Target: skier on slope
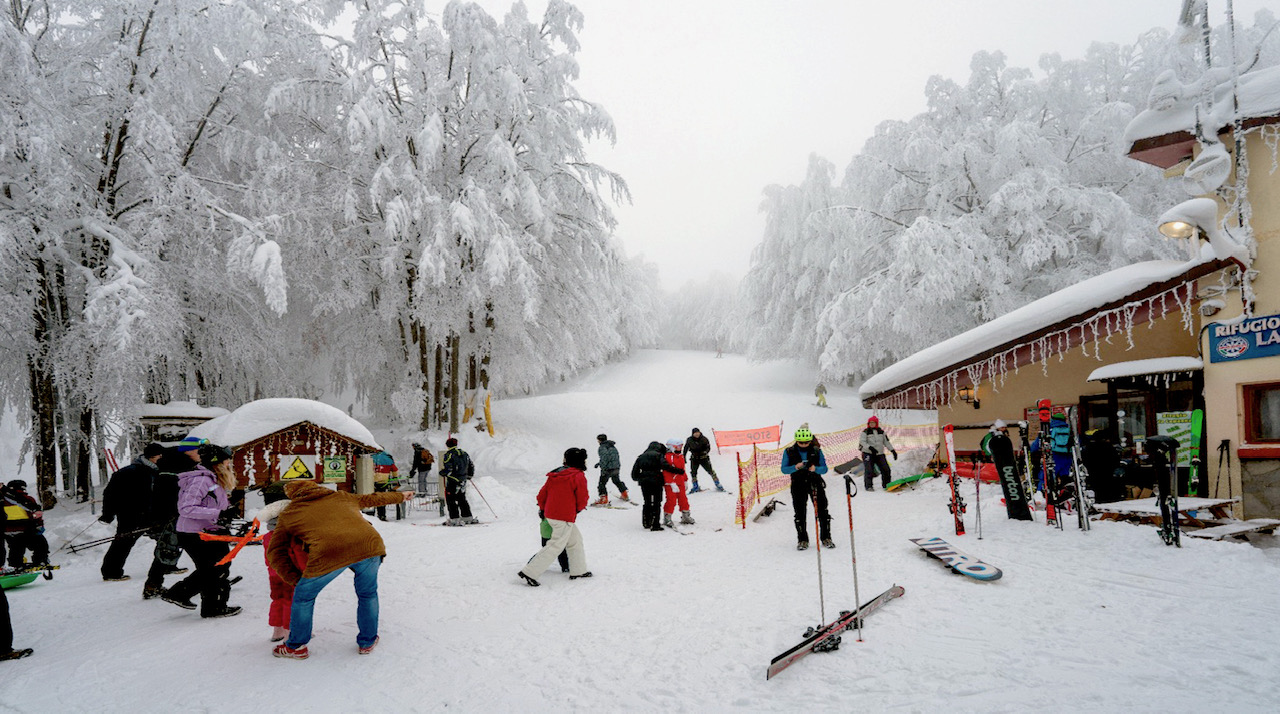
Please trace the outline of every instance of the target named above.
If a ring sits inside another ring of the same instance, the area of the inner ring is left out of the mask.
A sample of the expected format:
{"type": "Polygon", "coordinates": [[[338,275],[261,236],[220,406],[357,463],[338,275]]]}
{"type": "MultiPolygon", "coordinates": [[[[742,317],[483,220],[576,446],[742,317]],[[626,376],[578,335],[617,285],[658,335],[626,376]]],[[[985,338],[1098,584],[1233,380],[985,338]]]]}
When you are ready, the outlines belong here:
{"type": "Polygon", "coordinates": [[[807,426],[803,426],[794,432],[794,443],[783,451],[781,472],[791,476],[791,490],[798,542],[797,550],[805,550],[810,546],[806,522],[811,497],[818,511],[815,524],[822,547],[835,548],[830,531],[831,518],[829,512],[824,480],[821,476],[829,470],[820,446],[807,426]]]}
{"type": "Polygon", "coordinates": [[[891,469],[884,452],[892,453],[893,459],[897,460],[897,453],[886,434],[880,426],[878,417],[873,415],[867,419],[867,425],[859,437],[859,448],[863,462],[864,488],[869,491],[874,491],[874,476],[876,471],[880,471],[882,488],[887,488],[891,480],[891,469]]]}
{"type": "Polygon", "coordinates": [[[458,447],[457,438],[449,437],[446,442],[447,450],[441,459],[440,476],[444,478],[445,500],[450,515],[446,525],[457,526],[479,523],[478,519],[473,516],[466,495],[466,484],[474,475],[474,465],[468,453],[458,447]]]}
{"type": "Polygon", "coordinates": [[[620,456],[614,441],[608,439],[607,435],[602,433],[597,436],[598,448],[598,460],[594,467],[600,468],[600,476],[598,486],[599,499],[592,505],[608,505],[607,485],[611,479],[620,492],[620,498],[624,501],[629,501],[628,491],[625,483],[619,477],[621,465],[620,456]]]}
{"type": "Polygon", "coordinates": [[[644,500],[642,510],[642,525],[645,529],[655,532],[664,530],[660,520],[660,515],[664,484],[664,474],[681,471],[665,461],[663,457],[667,450],[663,444],[654,440],[648,447],[635,461],[631,474],[632,479],[640,486],[644,500]]]}
{"type": "Polygon", "coordinates": [[[711,444],[698,428],[694,427],[689,438],[685,442],[682,453],[689,458],[691,479],[693,483],[688,493],[696,493],[702,490],[697,482],[697,473],[700,466],[712,476],[717,491],[723,492],[724,490],[711,464],[710,457],[711,444]]]}
{"type": "Polygon", "coordinates": [[[686,492],[686,486],[687,478],[684,471],[685,459],[682,453],[682,442],[678,439],[669,439],[666,445],[668,450],[664,457],[666,463],[679,469],[678,473],[667,471],[664,475],[666,494],[664,508],[663,525],[669,527],[676,528],[671,516],[678,504],[682,513],[681,524],[690,525],[696,523],[691,516],[689,503],[686,492]]]}

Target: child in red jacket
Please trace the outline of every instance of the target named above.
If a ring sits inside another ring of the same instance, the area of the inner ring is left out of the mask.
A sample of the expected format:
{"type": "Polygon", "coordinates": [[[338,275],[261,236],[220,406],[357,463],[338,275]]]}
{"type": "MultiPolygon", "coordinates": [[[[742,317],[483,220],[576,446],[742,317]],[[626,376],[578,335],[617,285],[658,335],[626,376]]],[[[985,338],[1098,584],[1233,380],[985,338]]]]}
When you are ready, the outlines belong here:
{"type": "MultiPolygon", "coordinates": [[[[291,609],[294,591],[294,587],[282,579],[276,571],[271,568],[269,558],[267,562],[269,582],[270,602],[267,623],[273,627],[271,642],[282,642],[289,635],[291,609]]],[[[279,513],[291,502],[285,499],[271,502],[258,512],[257,517],[263,526],[274,530],[279,513]]],[[[301,542],[295,541],[290,544],[289,555],[291,560],[301,572],[306,570],[307,555],[301,542]]],[[[265,560],[272,534],[268,531],[262,535],[262,545],[265,560]]]]}
{"type": "Polygon", "coordinates": [[[557,557],[561,551],[568,551],[570,580],[591,577],[592,573],[587,569],[582,537],[576,525],[576,515],[586,509],[589,502],[589,489],[585,476],[587,452],[580,448],[570,448],[564,453],[563,466],[548,473],[546,481],[536,497],[540,514],[552,526],[551,538],[517,574],[530,586],[540,586],[535,576],[540,575],[557,557]]]}
{"type": "Polygon", "coordinates": [[[679,473],[664,472],[666,493],[666,499],[664,505],[664,514],[663,525],[675,528],[675,524],[671,519],[677,504],[682,511],[681,524],[694,524],[695,522],[691,515],[686,489],[687,477],[684,471],[686,463],[683,453],[683,442],[677,438],[666,441],[668,450],[664,457],[667,463],[680,469],[679,473]]]}

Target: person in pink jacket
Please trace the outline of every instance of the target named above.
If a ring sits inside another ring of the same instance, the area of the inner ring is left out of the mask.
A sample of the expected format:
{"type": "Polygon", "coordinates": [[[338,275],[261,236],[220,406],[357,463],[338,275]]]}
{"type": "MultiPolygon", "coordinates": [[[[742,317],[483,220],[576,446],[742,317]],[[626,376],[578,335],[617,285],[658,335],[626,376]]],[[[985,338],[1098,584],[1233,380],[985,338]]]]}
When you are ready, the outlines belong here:
{"type": "Polygon", "coordinates": [[[587,452],[580,448],[570,448],[564,453],[563,466],[548,473],[547,479],[538,494],[537,500],[541,515],[551,524],[552,537],[518,574],[528,585],[535,587],[541,585],[535,577],[545,571],[563,549],[568,555],[571,580],[593,576],[587,569],[582,537],[575,523],[577,514],[586,509],[589,502],[589,488],[585,476],[587,452]]]}

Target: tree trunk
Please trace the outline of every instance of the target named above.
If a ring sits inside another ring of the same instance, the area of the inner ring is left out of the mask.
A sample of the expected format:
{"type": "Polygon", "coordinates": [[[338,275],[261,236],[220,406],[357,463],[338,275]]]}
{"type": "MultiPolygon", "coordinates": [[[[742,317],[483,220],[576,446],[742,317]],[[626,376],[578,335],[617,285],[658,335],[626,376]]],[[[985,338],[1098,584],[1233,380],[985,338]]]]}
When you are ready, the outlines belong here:
{"type": "Polygon", "coordinates": [[[83,503],[92,499],[93,495],[93,489],[91,481],[93,456],[92,452],[93,412],[91,408],[80,406],[79,410],[77,427],[74,436],[74,443],[77,455],[76,466],[77,502],[83,503]]]}
{"type": "Polygon", "coordinates": [[[56,504],[57,457],[55,443],[56,437],[54,417],[56,410],[52,376],[32,357],[27,364],[29,368],[33,442],[33,457],[36,474],[36,487],[43,509],[52,509],[56,504]]]}
{"type": "Polygon", "coordinates": [[[456,334],[450,335],[449,395],[449,429],[451,433],[456,433],[460,425],[459,415],[460,389],[460,335],[456,334]]]}
{"type": "Polygon", "coordinates": [[[432,387],[434,414],[434,426],[437,428],[444,423],[444,404],[443,393],[444,365],[444,347],[437,343],[435,347],[435,364],[432,387]]]}

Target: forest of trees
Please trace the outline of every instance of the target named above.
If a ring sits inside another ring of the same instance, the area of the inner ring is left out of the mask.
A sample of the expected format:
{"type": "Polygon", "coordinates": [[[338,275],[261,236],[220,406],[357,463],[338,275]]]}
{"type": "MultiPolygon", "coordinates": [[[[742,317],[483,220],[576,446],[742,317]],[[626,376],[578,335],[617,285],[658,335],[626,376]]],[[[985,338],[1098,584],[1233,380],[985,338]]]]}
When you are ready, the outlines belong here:
{"type": "MultiPolygon", "coordinates": [[[[1185,81],[1204,72],[1203,42],[1156,29],[1127,45],[1094,43],[1082,59],[1042,56],[1038,72],[1009,66],[1001,52],[975,53],[966,83],[935,76],[925,87],[928,110],[906,121],[885,121],[840,175],[832,162],[813,156],[801,185],[767,187],[763,203],[767,226],[740,292],[746,322],[740,327],[749,355],[768,360],[785,344],[788,354],[810,361],[825,377],[859,381],[892,362],[1083,279],[1140,260],[1183,257],[1183,249],[1158,237],[1155,218],[1187,196],[1158,170],[1127,158],[1122,135],[1128,122],[1145,107],[1158,74],[1172,68],[1185,81]]],[[[1252,25],[1236,32],[1242,63],[1260,50],[1256,67],[1280,62],[1280,38],[1272,12],[1259,11],[1252,25]]],[[[1215,40],[1213,48],[1228,48],[1229,42],[1215,40]]]]}
{"type": "Polygon", "coordinates": [[[352,390],[374,413],[422,426],[456,428],[468,393],[524,390],[655,342],[661,296],[643,267],[628,260],[616,240],[608,202],[628,197],[623,178],[585,159],[586,141],[614,138],[608,113],[575,91],[577,36],[584,17],[572,4],[551,0],[542,18],[530,18],[520,4],[499,21],[472,3],[454,1],[433,16],[417,1],[361,0],[352,27],[333,30],[348,2],[280,0],[198,3],[151,0],[11,0],[0,13],[0,317],[6,329],[0,394],[31,423],[30,445],[42,499],[51,507],[58,472],[71,473],[83,496],[92,461],[135,416],[139,403],[186,399],[232,408],[252,398],[352,390]]]}

